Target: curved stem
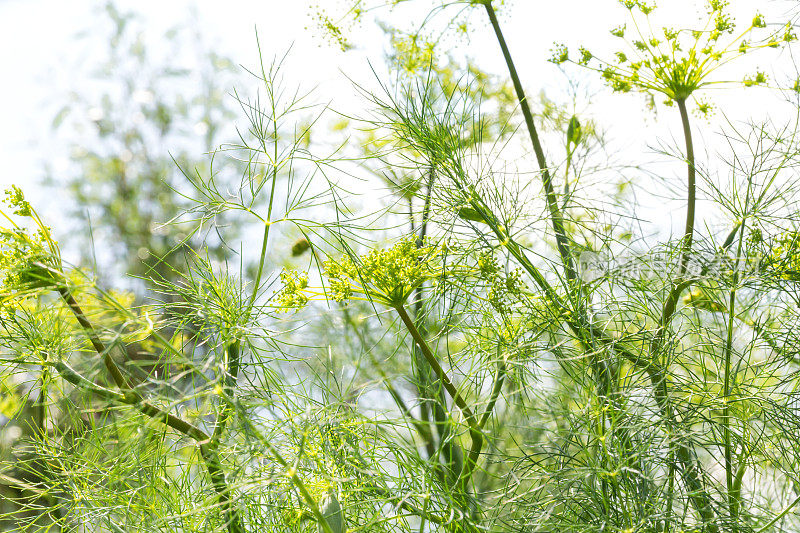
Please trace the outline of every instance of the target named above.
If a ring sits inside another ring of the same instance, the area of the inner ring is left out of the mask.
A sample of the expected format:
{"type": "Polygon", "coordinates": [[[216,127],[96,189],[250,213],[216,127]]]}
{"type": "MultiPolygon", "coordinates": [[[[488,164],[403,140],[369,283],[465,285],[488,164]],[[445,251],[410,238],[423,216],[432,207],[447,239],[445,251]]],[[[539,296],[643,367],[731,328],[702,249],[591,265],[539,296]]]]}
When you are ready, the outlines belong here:
{"type": "MultiPolygon", "coordinates": [[[[559,250],[568,280],[577,279],[566,235],[546,161],[525,94],[490,0],[482,0],[506,62],[540,168],[550,216],[555,232],[559,250]]],[[[678,105],[681,115],[687,149],[688,175],[688,202],[679,280],[665,302],[661,323],[651,347],[651,354],[657,354],[661,349],[664,339],[665,328],[675,311],[681,293],[689,285],[682,279],[686,272],[691,251],[695,213],[696,173],[692,136],[685,101],[679,101],[678,105]]],[[[666,386],[664,372],[652,359],[644,358],[616,343],[590,324],[576,322],[574,318],[568,322],[571,329],[581,338],[588,336],[617,349],[628,359],[649,372],[656,401],[664,417],[667,421],[673,410],[666,386]]],[[[703,485],[702,472],[691,442],[681,438],[675,453],[681,465],[681,474],[692,495],[690,499],[710,531],[715,532],[719,529],[713,522],[714,516],[709,495],[703,485]]],[[[530,262],[517,244],[487,218],[493,231],[558,308],[569,310],[535,266],[530,262]]],[[[482,213],[481,207],[473,200],[472,205],[482,213]]]]}
{"type": "Polygon", "coordinates": [[[57,290],[83,329],[94,349],[101,357],[115,384],[121,391],[121,396],[116,398],[120,402],[134,407],[148,417],[162,423],[195,441],[208,473],[224,515],[227,529],[231,533],[244,533],[241,517],[237,509],[231,503],[229,489],[217,449],[217,443],[205,432],[187,421],[173,415],[144,400],[138,392],[130,386],[111,357],[109,351],[97,334],[96,330],[72,295],[68,288],[62,286],[57,290]]]}
{"type": "Polygon", "coordinates": [[[482,415],[478,424],[479,428],[483,429],[490,418],[502,390],[506,374],[506,363],[503,359],[498,362],[489,401],[482,415]]]}
{"type": "Polygon", "coordinates": [[[460,484],[466,483],[474,469],[483,443],[483,436],[474,413],[442,367],[403,306],[401,305],[394,308],[398,314],[414,340],[419,347],[426,360],[433,370],[445,390],[462,413],[468,426],[472,444],[470,459],[465,463],[459,479],[460,484]]]}
{"type": "Polygon", "coordinates": [[[756,531],[756,533],[764,533],[773,525],[781,519],[796,505],[800,502],[800,496],[798,496],[782,511],[763,527],[756,531]]]}
{"type": "Polygon", "coordinates": [[[696,193],[696,174],[695,159],[691,129],[685,99],[679,99],[675,101],[678,106],[681,118],[686,148],[687,174],[687,210],[678,275],[676,284],[668,295],[664,305],[657,333],[651,346],[651,351],[657,355],[663,345],[666,329],[674,314],[681,294],[692,283],[685,278],[691,253],[695,215],[696,193]]]}
{"type": "Polygon", "coordinates": [[[554,230],[558,249],[565,269],[565,273],[568,281],[574,281],[577,277],[564,225],[563,217],[558,205],[556,194],[552,183],[552,179],[535,125],[530,107],[494,10],[491,0],[483,0],[489,19],[500,47],[513,84],[530,138],[541,174],[552,225],[554,230]]]}
{"type": "MultiPolygon", "coordinates": [[[[448,465],[455,478],[463,469],[463,452],[460,445],[454,439],[450,438],[451,430],[451,424],[446,412],[444,394],[440,387],[433,388],[430,375],[421,364],[420,348],[414,344],[414,351],[415,362],[419,368],[417,377],[419,381],[418,394],[421,398],[420,407],[424,420],[429,423],[432,415],[438,441],[448,465]]],[[[421,216],[419,233],[416,240],[416,248],[421,248],[424,244],[427,234],[434,182],[436,175],[433,165],[429,170],[423,207],[421,216]]],[[[415,296],[413,310],[413,318],[421,336],[425,337],[425,329],[423,313],[423,297],[424,283],[415,288],[415,296]]],[[[412,221],[412,233],[414,231],[412,221]]]]}
{"type": "Polygon", "coordinates": [[[691,129],[685,99],[678,99],[677,102],[681,118],[686,147],[687,165],[687,210],[683,240],[683,249],[680,264],[679,278],[685,275],[687,268],[692,246],[695,215],[696,191],[696,171],[694,150],[691,129]]]}

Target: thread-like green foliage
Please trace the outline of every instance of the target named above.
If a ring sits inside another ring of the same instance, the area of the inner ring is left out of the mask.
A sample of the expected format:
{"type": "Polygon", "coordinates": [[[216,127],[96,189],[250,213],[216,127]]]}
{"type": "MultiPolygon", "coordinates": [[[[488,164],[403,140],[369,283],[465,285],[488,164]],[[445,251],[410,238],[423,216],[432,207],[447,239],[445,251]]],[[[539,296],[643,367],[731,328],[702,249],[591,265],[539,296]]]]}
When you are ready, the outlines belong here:
{"type": "MultiPolygon", "coordinates": [[[[772,25],[759,13],[738,38],[726,1],[708,2],[706,27],[697,31],[660,28],[652,3],[623,0],[633,19],[611,33],[631,44],[605,63],[584,47],[577,62],[601,72],[614,90],[661,94],[679,107],[684,145],[668,153],[689,178],[685,186],[651,179],[638,159],[611,168],[592,106],[526,99],[492,0],[468,0],[434,6],[455,27],[487,18],[513,83],[505,84],[470,66],[466,79],[491,82],[497,90],[479,89],[456,78],[457,62],[441,63],[424,25],[409,32],[387,25],[396,79],[365,95],[366,116],[339,120],[330,136],[352,128],[362,141],[329,148],[316,133],[323,123],[304,93],[286,89],[281,59],[255,69],[256,95],[235,94],[249,123],[225,155],[245,162],[239,188],[231,192],[210,172],[187,173],[186,212],[174,219],[204,224],[220,214],[235,213],[252,223],[246,242],[226,244],[240,254],[218,262],[207,248],[188,250],[184,260],[150,275],[155,298],[140,306],[133,294],[106,290],[95,274],[65,263],[52,232],[18,187],[9,188],[0,233],[0,413],[9,419],[0,442],[0,528],[16,531],[48,530],[222,532],[286,531],[312,533],[439,531],[455,533],[543,531],[757,533],[797,531],[798,520],[800,350],[800,242],[796,169],[800,167],[798,122],[726,124],[718,132],[728,147],[703,151],[701,130],[691,122],[685,101],[715,82],[714,71],[742,51],[794,45],[790,26],[772,25]],[[673,238],[640,211],[670,193],[686,204],[685,231],[673,238]],[[510,170],[498,155],[519,139],[535,154],[536,172],[510,170]],[[354,176],[387,186],[380,200],[366,193],[354,176]],[[638,31],[650,17],[659,35],[638,31]]],[[[342,49],[350,48],[349,21],[364,21],[375,6],[359,0],[343,15],[319,12],[318,21],[342,49]]],[[[742,91],[769,81],[761,70],[729,88],[742,91]]],[[[570,48],[557,46],[554,59],[568,71],[570,48]]]]}

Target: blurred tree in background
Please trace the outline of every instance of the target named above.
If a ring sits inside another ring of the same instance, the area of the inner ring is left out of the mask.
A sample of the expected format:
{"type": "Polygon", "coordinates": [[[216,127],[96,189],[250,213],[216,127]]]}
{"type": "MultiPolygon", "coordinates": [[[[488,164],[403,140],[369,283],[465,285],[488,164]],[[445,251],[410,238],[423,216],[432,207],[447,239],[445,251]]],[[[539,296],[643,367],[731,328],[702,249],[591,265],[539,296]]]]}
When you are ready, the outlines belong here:
{"type": "Polygon", "coordinates": [[[188,182],[183,173],[213,173],[224,187],[241,173],[231,158],[211,158],[224,136],[234,137],[235,100],[231,96],[238,69],[230,60],[214,52],[201,33],[195,15],[160,36],[147,34],[145,21],[135,13],[122,11],[111,1],[104,8],[108,47],[99,58],[92,58],[91,78],[71,92],[52,122],[59,133],[70,139],[72,166],[66,175],[50,175],[48,184],[59,191],[67,189],[73,198],[72,223],[81,229],[69,244],[80,249],[82,264],[98,266],[108,284],[124,275],[172,279],[175,267],[183,263],[185,247],[196,248],[202,240],[211,258],[221,260],[230,255],[223,242],[238,232],[228,219],[212,219],[213,225],[200,228],[189,222],[168,224],[189,205],[180,192],[188,182]],[[97,257],[94,241],[114,244],[97,257]]]}

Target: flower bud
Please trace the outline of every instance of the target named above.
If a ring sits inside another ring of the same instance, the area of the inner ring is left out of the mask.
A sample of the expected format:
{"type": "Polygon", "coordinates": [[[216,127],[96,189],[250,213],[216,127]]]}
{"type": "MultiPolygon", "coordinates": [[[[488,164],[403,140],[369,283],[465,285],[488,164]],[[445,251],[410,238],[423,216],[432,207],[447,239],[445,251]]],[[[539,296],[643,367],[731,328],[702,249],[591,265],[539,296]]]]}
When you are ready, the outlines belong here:
{"type": "Polygon", "coordinates": [[[310,242],[304,237],[299,239],[293,244],[291,249],[292,257],[297,257],[301,255],[307,251],[310,247],[310,242]]]}

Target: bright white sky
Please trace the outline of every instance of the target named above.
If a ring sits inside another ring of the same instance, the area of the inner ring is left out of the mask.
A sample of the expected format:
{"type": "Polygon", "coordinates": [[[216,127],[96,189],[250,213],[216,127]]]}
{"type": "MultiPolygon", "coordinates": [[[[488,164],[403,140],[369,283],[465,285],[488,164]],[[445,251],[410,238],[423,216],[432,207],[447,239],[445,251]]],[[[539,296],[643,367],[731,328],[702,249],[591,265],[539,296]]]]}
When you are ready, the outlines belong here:
{"type": "MultiPolygon", "coordinates": [[[[66,69],[82,57],[86,42],[79,44],[74,37],[79,30],[88,30],[89,38],[101,51],[106,45],[103,32],[91,33],[103,1],[23,0],[0,0],[0,72],[4,73],[0,89],[0,187],[12,183],[24,185],[46,216],[57,216],[60,200],[36,194],[35,187],[46,161],[56,167],[66,154],[63,141],[51,135],[51,124],[56,102],[62,102],[67,91],[81,86],[86,71],[77,74],[66,69]]],[[[293,60],[286,77],[309,88],[317,85],[318,99],[331,102],[338,110],[359,109],[346,75],[365,84],[373,79],[366,60],[381,65],[382,34],[375,26],[363,25],[351,37],[357,48],[346,54],[326,44],[312,28],[310,0],[142,0],[116,2],[122,11],[134,10],[143,14],[152,26],[154,39],[168,27],[187,20],[190,6],[195,6],[201,26],[209,42],[217,44],[219,52],[251,68],[257,61],[254,31],[257,27],[266,57],[281,53],[293,42],[293,60]]],[[[564,87],[564,79],[547,60],[553,41],[564,41],[574,48],[581,44],[598,44],[599,50],[611,40],[607,30],[626,20],[626,12],[613,0],[513,0],[501,22],[529,95],[544,87],[552,92],[564,87]]],[[[678,137],[678,117],[663,113],[657,119],[643,117],[643,99],[634,95],[601,96],[595,109],[620,145],[641,150],[645,143],[656,144],[659,134],[678,137]]],[[[478,25],[469,47],[462,50],[490,72],[505,73],[499,50],[488,26],[478,25]]],[[[758,91],[735,97],[727,109],[733,119],[746,118],[747,114],[762,115],[772,104],[758,91]]],[[[661,0],[667,17],[677,16],[685,22],[694,20],[698,8],[689,0],[661,0]]],[[[780,11],[782,4],[775,2],[732,0],[746,24],[756,9],[780,11]]],[[[414,15],[414,9],[402,9],[384,18],[396,22],[414,15]]],[[[347,2],[336,0],[317,0],[331,14],[347,2]]],[[[429,5],[425,0],[418,0],[411,5],[429,5]]]]}

